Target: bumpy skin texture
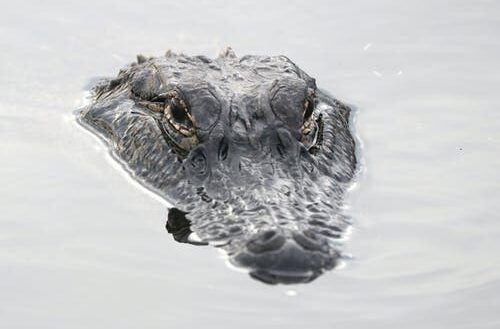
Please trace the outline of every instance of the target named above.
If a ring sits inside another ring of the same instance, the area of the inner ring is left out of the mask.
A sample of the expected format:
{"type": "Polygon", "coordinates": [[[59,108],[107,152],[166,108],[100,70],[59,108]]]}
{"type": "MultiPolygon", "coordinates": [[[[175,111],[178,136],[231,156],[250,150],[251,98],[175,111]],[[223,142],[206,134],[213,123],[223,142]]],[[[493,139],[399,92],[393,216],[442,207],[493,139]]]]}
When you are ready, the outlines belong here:
{"type": "MultiPolygon", "coordinates": [[[[216,245],[226,251],[232,264],[249,269],[252,276],[267,283],[290,283],[311,281],[326,270],[334,268],[339,259],[338,242],[350,222],[341,212],[343,197],[356,171],[355,144],[349,128],[350,108],[318,89],[314,80],[284,56],[250,56],[238,57],[229,49],[215,59],[168,52],[165,56],[153,58],[138,57],[138,61],[121,70],[117,78],[103,80],[94,89],[93,102],[81,112],[81,123],[99,133],[108,143],[113,153],[136,179],[174,204],[169,214],[170,230],[175,231],[175,223],[186,222],[202,241],[216,245]]],[[[177,240],[188,241],[187,234],[173,233],[177,240]]]]}

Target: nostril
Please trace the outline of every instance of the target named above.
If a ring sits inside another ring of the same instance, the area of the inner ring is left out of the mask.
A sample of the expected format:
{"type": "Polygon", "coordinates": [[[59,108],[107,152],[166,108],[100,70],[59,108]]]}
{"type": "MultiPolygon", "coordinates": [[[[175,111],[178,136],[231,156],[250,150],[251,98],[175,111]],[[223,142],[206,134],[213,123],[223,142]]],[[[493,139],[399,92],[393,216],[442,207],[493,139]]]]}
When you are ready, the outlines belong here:
{"type": "Polygon", "coordinates": [[[247,248],[250,252],[258,254],[261,253],[278,250],[285,244],[286,238],[282,235],[273,230],[271,230],[262,233],[255,237],[250,240],[247,244],[247,248]]]}
{"type": "Polygon", "coordinates": [[[271,239],[272,238],[276,235],[276,231],[272,230],[268,231],[267,231],[262,234],[261,239],[262,242],[265,242],[271,239]]]}
{"type": "Polygon", "coordinates": [[[302,234],[298,233],[294,233],[293,235],[293,239],[302,247],[307,250],[314,251],[318,251],[324,249],[325,240],[313,232],[309,230],[307,230],[302,232],[302,234]]]}

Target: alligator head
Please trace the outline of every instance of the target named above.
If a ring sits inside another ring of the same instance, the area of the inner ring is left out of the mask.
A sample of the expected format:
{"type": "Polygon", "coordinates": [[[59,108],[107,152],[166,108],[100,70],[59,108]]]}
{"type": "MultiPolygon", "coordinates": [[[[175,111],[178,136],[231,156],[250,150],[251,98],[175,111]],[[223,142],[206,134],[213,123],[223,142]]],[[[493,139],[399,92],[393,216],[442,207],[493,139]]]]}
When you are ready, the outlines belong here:
{"type": "Polygon", "coordinates": [[[224,249],[233,265],[249,269],[251,276],[268,283],[290,283],[311,281],[326,270],[334,268],[340,257],[337,244],[350,223],[341,210],[344,195],[356,169],[355,146],[349,127],[349,108],[317,88],[315,81],[285,56],[246,56],[239,58],[229,49],[215,60],[200,56],[193,57],[169,52],[164,56],[153,58],[138,57],[138,61],[121,70],[117,78],[102,80],[95,88],[93,102],[81,112],[81,122],[101,135],[108,142],[115,156],[135,178],[175,205],[169,212],[167,228],[177,240],[184,242],[210,243],[224,249]]]}

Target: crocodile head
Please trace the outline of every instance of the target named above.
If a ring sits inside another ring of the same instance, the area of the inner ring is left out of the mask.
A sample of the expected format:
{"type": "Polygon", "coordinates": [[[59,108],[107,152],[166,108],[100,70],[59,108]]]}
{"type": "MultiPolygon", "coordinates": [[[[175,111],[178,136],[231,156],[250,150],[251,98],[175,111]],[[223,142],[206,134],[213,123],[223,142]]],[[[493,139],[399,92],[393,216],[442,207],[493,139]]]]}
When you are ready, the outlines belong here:
{"type": "Polygon", "coordinates": [[[177,240],[184,242],[210,243],[224,250],[231,264],[248,269],[253,277],[268,283],[290,283],[311,281],[326,270],[334,268],[339,259],[338,242],[348,225],[348,220],[341,212],[343,196],[354,174],[356,164],[353,139],[349,130],[349,108],[317,88],[315,81],[285,56],[246,56],[239,58],[229,49],[216,59],[170,53],[162,57],[148,58],[138,55],[138,61],[121,70],[116,78],[103,80],[95,87],[93,101],[81,114],[81,122],[108,141],[114,155],[137,180],[164,197],[174,205],[169,212],[167,228],[177,240]]]}

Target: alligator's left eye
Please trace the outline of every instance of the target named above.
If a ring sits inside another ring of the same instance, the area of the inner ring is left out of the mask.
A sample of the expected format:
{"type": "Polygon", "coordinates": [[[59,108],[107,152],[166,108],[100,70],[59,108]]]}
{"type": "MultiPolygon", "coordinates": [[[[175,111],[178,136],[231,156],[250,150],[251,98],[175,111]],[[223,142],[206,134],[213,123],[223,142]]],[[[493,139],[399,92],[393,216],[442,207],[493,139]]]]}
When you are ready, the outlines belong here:
{"type": "Polygon", "coordinates": [[[313,115],[315,108],[315,103],[314,92],[310,92],[306,98],[304,102],[304,109],[301,130],[301,141],[311,152],[317,148],[320,142],[322,126],[321,115],[317,116],[313,115]]]}

